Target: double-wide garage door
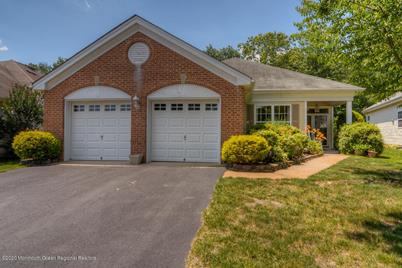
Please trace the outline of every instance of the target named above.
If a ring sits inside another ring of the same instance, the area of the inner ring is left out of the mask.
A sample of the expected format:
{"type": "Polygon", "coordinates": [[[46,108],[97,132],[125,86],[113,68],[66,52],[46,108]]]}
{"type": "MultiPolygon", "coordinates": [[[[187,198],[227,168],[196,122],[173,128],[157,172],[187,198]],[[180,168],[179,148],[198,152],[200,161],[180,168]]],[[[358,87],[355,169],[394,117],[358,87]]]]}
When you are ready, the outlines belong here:
{"type": "Polygon", "coordinates": [[[131,107],[130,103],[124,102],[72,102],[71,130],[71,159],[76,160],[129,160],[131,144],[131,107]]]}
{"type": "Polygon", "coordinates": [[[156,161],[198,162],[219,162],[220,156],[220,109],[218,101],[201,101],[193,100],[191,101],[154,101],[152,104],[152,112],[151,119],[152,123],[151,144],[151,160],[156,161]]]}

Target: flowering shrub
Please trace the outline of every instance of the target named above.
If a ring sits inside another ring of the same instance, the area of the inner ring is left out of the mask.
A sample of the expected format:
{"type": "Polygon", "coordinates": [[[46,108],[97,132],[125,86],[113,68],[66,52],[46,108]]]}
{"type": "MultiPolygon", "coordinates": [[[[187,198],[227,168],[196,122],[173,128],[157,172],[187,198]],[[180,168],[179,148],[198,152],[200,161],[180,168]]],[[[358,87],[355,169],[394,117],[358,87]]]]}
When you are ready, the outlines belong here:
{"type": "Polygon", "coordinates": [[[308,124],[305,131],[307,135],[308,135],[311,140],[315,140],[321,142],[322,142],[327,139],[326,138],[324,134],[318,129],[313,128],[309,125],[308,124]]]}

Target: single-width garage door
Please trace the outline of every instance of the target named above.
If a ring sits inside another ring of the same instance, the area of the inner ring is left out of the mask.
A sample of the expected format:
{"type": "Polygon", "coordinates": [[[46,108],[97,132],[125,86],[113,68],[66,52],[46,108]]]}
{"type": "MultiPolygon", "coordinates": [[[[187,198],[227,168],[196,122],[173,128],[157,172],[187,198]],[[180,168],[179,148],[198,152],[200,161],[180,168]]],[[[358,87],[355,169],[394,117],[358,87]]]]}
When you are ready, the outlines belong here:
{"type": "Polygon", "coordinates": [[[72,102],[71,130],[71,160],[128,160],[130,155],[131,135],[131,107],[130,103],[124,102],[72,102]]]}
{"type": "Polygon", "coordinates": [[[152,122],[151,143],[151,161],[158,161],[200,162],[219,162],[220,158],[220,109],[218,101],[195,101],[181,101],[169,102],[157,101],[152,103],[152,113],[151,118],[152,122]]]}

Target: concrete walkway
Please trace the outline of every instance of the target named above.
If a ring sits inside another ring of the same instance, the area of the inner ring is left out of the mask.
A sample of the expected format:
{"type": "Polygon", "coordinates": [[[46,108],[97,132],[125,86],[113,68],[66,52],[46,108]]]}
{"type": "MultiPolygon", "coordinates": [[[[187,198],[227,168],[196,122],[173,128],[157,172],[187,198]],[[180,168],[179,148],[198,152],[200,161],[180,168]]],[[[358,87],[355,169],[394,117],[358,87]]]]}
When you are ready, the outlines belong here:
{"type": "Polygon", "coordinates": [[[234,177],[257,178],[280,179],[290,178],[305,179],[312,175],[317,173],[334,165],[342,160],[346,159],[348,156],[340,154],[325,154],[321,157],[315,158],[299,165],[294,165],[286,169],[279,170],[274,172],[266,172],[268,173],[260,172],[240,172],[227,170],[222,177],[234,177]]]}

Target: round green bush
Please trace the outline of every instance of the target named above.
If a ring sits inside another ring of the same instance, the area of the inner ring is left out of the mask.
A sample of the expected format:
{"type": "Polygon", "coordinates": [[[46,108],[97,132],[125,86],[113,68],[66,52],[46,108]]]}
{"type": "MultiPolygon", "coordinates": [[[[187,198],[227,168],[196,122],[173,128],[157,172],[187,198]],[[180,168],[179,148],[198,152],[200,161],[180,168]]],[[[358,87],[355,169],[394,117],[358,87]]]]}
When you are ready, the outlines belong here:
{"type": "Polygon", "coordinates": [[[23,131],[16,135],[13,140],[12,147],[16,155],[23,160],[31,159],[34,160],[47,160],[56,159],[60,155],[61,151],[61,143],[51,132],[38,131],[23,131]]]}
{"type": "Polygon", "coordinates": [[[261,136],[262,137],[267,140],[268,144],[271,146],[275,146],[279,145],[280,140],[280,136],[275,132],[271,130],[267,130],[263,129],[265,130],[260,130],[254,133],[253,135],[261,136]]]}
{"type": "Polygon", "coordinates": [[[266,123],[264,129],[267,130],[272,131],[276,133],[281,136],[288,136],[296,134],[303,134],[301,130],[295,127],[288,124],[282,123],[266,123]]]}
{"type": "Polygon", "coordinates": [[[255,132],[253,135],[261,136],[262,137],[266,139],[271,148],[270,152],[267,157],[267,162],[272,162],[276,163],[280,162],[284,162],[288,159],[287,155],[281,147],[282,136],[278,135],[275,131],[269,130],[263,129],[265,130],[260,130],[255,132]]]}
{"type": "Polygon", "coordinates": [[[254,164],[259,163],[265,160],[268,155],[270,151],[270,147],[267,142],[263,137],[256,135],[236,135],[238,136],[233,136],[224,142],[222,149],[222,160],[227,163],[232,164],[254,164]]]}
{"type": "Polygon", "coordinates": [[[350,154],[354,154],[356,149],[360,154],[362,150],[363,151],[373,151],[379,154],[383,152],[384,146],[382,136],[379,129],[376,125],[364,122],[356,123],[344,125],[341,129],[339,133],[339,139],[338,146],[341,153],[350,154]]]}
{"type": "Polygon", "coordinates": [[[323,154],[323,147],[321,142],[314,140],[309,140],[306,147],[306,153],[314,155],[320,154],[319,155],[323,154]]]}
{"type": "Polygon", "coordinates": [[[306,147],[308,142],[308,138],[305,134],[299,133],[288,136],[284,136],[282,143],[282,148],[287,155],[289,159],[296,160],[302,157],[304,151],[306,147]]]}

